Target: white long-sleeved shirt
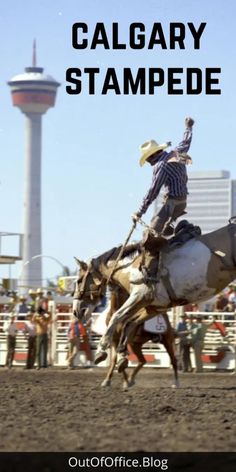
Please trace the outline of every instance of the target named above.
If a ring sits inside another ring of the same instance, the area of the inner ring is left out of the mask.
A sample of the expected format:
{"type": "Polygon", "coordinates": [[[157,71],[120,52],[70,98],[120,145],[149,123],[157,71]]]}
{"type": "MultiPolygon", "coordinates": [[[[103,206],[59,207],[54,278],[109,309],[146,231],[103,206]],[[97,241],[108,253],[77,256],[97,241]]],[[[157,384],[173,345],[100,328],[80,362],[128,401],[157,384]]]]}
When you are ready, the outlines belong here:
{"type": "Polygon", "coordinates": [[[16,323],[9,320],[6,320],[3,326],[3,330],[9,335],[14,336],[16,336],[18,330],[17,327],[16,323]]]}

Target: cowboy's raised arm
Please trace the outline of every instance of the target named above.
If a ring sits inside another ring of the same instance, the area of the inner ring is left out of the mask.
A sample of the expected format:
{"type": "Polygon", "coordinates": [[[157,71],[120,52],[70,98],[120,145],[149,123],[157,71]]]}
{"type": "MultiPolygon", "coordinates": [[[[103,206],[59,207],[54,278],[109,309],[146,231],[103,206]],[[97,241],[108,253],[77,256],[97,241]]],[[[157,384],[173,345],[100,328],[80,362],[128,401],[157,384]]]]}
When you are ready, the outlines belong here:
{"type": "Polygon", "coordinates": [[[183,140],[179,143],[175,149],[175,151],[179,152],[180,153],[187,153],[190,147],[192,139],[192,127],[194,123],[194,120],[190,117],[185,119],[185,123],[186,129],[184,133],[183,140]]]}

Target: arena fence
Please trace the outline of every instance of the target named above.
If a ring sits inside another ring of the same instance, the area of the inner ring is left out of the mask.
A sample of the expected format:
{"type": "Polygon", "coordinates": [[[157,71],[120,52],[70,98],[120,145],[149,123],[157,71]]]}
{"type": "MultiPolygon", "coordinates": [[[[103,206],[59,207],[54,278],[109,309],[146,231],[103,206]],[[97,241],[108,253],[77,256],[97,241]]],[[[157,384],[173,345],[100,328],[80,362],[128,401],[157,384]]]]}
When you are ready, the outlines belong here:
{"type": "MultiPolygon", "coordinates": [[[[236,320],[234,314],[226,313],[212,313],[200,312],[203,317],[207,322],[214,316],[220,329],[213,326],[207,330],[204,342],[203,360],[204,364],[204,370],[236,370],[236,320]]],[[[49,364],[60,367],[67,366],[67,334],[71,313],[63,313],[55,311],[49,334],[49,349],[48,356],[49,364]]],[[[143,350],[147,362],[146,366],[151,367],[155,367],[166,368],[170,367],[170,362],[169,357],[162,344],[157,344],[150,341],[144,345],[143,350]]],[[[88,351],[90,347],[93,359],[100,336],[91,331],[88,335],[89,342],[89,346],[84,332],[81,337],[81,349],[75,360],[75,365],[86,367],[92,364],[88,359],[88,351]]],[[[19,366],[25,365],[27,350],[27,338],[24,333],[24,321],[21,320],[16,322],[19,330],[17,336],[16,349],[14,365],[19,366]]],[[[0,365],[5,365],[7,349],[7,338],[3,328],[3,324],[8,315],[5,313],[0,313],[0,365]]],[[[131,354],[129,360],[129,365],[132,366],[136,365],[136,358],[131,354]]],[[[100,364],[102,366],[107,366],[110,360],[108,356],[107,360],[100,364]]],[[[195,366],[193,351],[191,354],[192,365],[195,366]]],[[[178,345],[179,341],[177,337],[176,342],[176,352],[178,352],[178,345]]],[[[194,313],[188,312],[189,315],[195,316],[199,313],[194,313]]],[[[173,313],[169,313],[172,322],[173,324],[173,313]]],[[[174,324],[179,320],[175,319],[174,324]]],[[[96,312],[95,317],[99,316],[96,312]]]]}

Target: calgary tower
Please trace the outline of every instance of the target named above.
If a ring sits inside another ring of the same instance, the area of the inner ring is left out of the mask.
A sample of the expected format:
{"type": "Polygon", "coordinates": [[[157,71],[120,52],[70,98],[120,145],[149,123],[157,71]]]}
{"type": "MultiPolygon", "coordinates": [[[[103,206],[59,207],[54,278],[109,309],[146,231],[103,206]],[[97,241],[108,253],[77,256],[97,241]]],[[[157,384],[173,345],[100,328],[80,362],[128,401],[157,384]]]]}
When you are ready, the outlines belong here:
{"type": "Polygon", "coordinates": [[[33,50],[32,67],[26,67],[24,73],[14,76],[8,83],[11,89],[11,92],[13,105],[18,107],[25,114],[25,169],[24,192],[23,244],[23,264],[21,273],[19,277],[18,286],[21,293],[27,292],[28,288],[33,287],[40,287],[42,284],[42,257],[34,258],[34,256],[42,254],[41,221],[41,159],[42,137],[42,116],[50,107],[54,107],[55,103],[57,89],[60,84],[52,77],[43,73],[44,69],[36,66],[36,46],[34,41],[33,50]]]}

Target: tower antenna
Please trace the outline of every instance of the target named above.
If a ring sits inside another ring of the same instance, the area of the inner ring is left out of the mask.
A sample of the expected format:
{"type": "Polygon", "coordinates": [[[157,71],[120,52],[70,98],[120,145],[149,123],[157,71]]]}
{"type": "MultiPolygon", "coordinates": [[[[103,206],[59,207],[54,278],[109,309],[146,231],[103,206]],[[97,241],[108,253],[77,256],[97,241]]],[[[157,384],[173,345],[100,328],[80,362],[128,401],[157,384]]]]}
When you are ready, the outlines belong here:
{"type": "Polygon", "coordinates": [[[34,39],[33,43],[33,47],[32,62],[32,66],[35,67],[36,67],[37,62],[36,57],[36,39],[34,39]]]}

